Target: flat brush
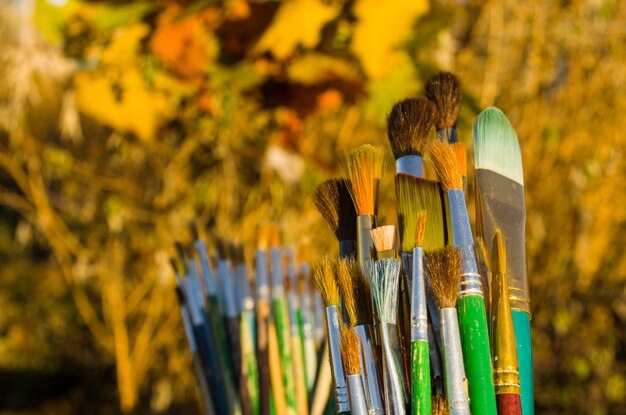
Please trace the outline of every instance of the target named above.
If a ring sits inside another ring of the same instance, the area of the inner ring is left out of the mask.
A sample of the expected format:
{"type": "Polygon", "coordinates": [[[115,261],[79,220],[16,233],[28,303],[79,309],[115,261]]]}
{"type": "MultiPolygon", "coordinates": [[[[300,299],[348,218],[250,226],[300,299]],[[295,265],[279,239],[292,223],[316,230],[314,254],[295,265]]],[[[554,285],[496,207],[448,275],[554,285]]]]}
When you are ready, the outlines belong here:
{"type": "Polygon", "coordinates": [[[350,400],[351,414],[356,415],[368,415],[368,409],[366,403],[366,399],[361,374],[361,365],[358,339],[354,331],[344,324],[341,331],[341,353],[347,380],[350,400]]]}
{"type": "Polygon", "coordinates": [[[400,263],[398,259],[381,259],[373,263],[370,276],[373,297],[374,297],[380,321],[380,328],[383,352],[383,368],[386,414],[407,414],[408,398],[405,383],[402,359],[399,341],[397,321],[400,263]]]}
{"type": "Polygon", "coordinates": [[[427,217],[426,211],[421,210],[418,215],[416,226],[412,259],[411,310],[410,314],[411,330],[411,386],[412,414],[417,415],[431,415],[431,391],[428,334],[428,322],[426,296],[423,263],[424,252],[422,247],[427,217]]]}
{"type": "Polygon", "coordinates": [[[340,318],[338,310],[340,297],[339,290],[336,280],[337,264],[329,258],[324,258],[316,269],[313,275],[314,279],[314,285],[321,295],[325,306],[326,324],[330,366],[333,380],[333,384],[336,407],[336,413],[348,413],[350,409],[349,399],[345,374],[342,362],[340,348],[340,318]]]}
{"type": "Polygon", "coordinates": [[[359,265],[353,260],[343,259],[339,262],[338,271],[338,280],[341,290],[342,298],[355,333],[358,338],[361,356],[361,363],[362,367],[360,373],[362,378],[368,410],[370,414],[384,414],[384,408],[381,369],[374,350],[372,328],[372,300],[370,286],[359,265]]]}
{"type": "Polygon", "coordinates": [[[464,196],[462,178],[457,159],[449,144],[434,140],[430,147],[430,153],[442,187],[445,192],[447,207],[447,216],[451,225],[453,243],[461,252],[461,279],[459,288],[458,311],[460,328],[466,372],[469,384],[469,390],[472,412],[490,415],[497,412],[493,382],[493,376],[484,298],[475,258],[472,235],[464,196]]]}
{"type": "Polygon", "coordinates": [[[335,179],[329,179],[318,185],[313,194],[314,203],[317,209],[333,231],[339,243],[339,253],[341,258],[350,257],[355,257],[356,249],[357,230],[356,226],[357,216],[355,208],[348,189],[351,187],[349,180],[335,179]]]}
{"type": "Polygon", "coordinates": [[[436,123],[437,131],[437,135],[439,139],[450,143],[456,143],[458,140],[455,126],[458,118],[462,101],[462,93],[461,82],[457,76],[449,72],[442,71],[430,77],[427,81],[425,87],[426,97],[436,105],[438,116],[436,123]]]}
{"type": "Polygon", "coordinates": [[[437,116],[437,112],[435,106],[425,98],[409,98],[395,104],[390,113],[387,121],[388,137],[396,163],[396,174],[407,174],[417,177],[425,177],[423,154],[428,142],[434,139],[434,127],[437,116]]]}
{"type": "Polygon", "coordinates": [[[468,395],[463,356],[457,313],[455,306],[459,291],[460,260],[458,252],[453,247],[448,247],[439,251],[432,253],[427,264],[430,275],[432,288],[440,308],[442,317],[441,324],[441,329],[443,341],[443,351],[445,366],[446,390],[448,404],[451,415],[470,414],[470,400],[468,395]]]}
{"type": "Polygon", "coordinates": [[[396,233],[396,227],[393,225],[383,225],[385,226],[380,226],[370,231],[372,240],[376,250],[377,259],[390,258],[397,258],[396,242],[397,238],[396,233]]]}
{"type": "Polygon", "coordinates": [[[477,118],[473,129],[474,151],[474,159],[476,171],[476,218],[478,234],[483,237],[489,251],[493,250],[491,246],[496,228],[500,229],[506,238],[508,282],[517,346],[521,384],[523,414],[528,415],[534,414],[534,398],[532,352],[530,325],[530,301],[526,267],[525,234],[526,213],[522,159],[516,133],[503,112],[496,108],[492,107],[483,111],[477,118]]]}
{"type": "Polygon", "coordinates": [[[494,272],[494,286],[492,290],[496,294],[492,316],[493,327],[492,344],[494,367],[494,381],[499,415],[522,415],[520,391],[520,382],[515,334],[508,289],[508,281],[506,263],[506,252],[504,238],[500,230],[496,230],[494,238],[492,253],[492,261],[494,272]]]}

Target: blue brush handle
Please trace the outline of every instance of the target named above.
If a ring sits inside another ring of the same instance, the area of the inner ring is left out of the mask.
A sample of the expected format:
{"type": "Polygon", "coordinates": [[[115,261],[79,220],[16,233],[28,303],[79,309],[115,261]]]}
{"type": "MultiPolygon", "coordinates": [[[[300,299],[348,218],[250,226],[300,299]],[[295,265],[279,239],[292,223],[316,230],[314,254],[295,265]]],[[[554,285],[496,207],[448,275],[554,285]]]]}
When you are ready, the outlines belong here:
{"type": "Polygon", "coordinates": [[[532,350],[530,326],[530,315],[524,311],[513,309],[512,313],[516,338],[520,378],[521,393],[522,411],[523,415],[534,415],[534,395],[532,350]]]}

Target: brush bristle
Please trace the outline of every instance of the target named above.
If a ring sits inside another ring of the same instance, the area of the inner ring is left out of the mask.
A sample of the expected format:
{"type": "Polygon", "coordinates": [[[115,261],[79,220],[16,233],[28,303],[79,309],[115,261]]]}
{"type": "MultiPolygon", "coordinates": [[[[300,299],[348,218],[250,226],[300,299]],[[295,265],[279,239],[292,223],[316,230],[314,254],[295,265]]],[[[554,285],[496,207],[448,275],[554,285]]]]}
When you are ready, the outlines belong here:
{"type": "Polygon", "coordinates": [[[380,321],[389,324],[397,324],[397,311],[399,300],[398,296],[399,288],[399,281],[400,261],[397,259],[383,259],[378,261],[374,261],[371,267],[371,273],[370,277],[373,297],[374,297],[380,321]]]}
{"type": "Polygon", "coordinates": [[[257,245],[257,249],[264,251],[268,249],[270,241],[272,230],[272,224],[266,222],[260,224],[258,230],[257,245]]]}
{"type": "Polygon", "coordinates": [[[492,246],[492,257],[493,271],[494,275],[499,273],[503,274],[507,274],[506,257],[506,251],[504,237],[500,229],[496,229],[492,246]]]}
{"type": "Polygon", "coordinates": [[[228,244],[226,240],[225,241],[222,237],[215,235],[214,236],[213,238],[217,252],[221,260],[222,259],[223,260],[228,258],[228,244]]]}
{"type": "Polygon", "coordinates": [[[461,142],[457,142],[452,144],[451,145],[456,155],[460,170],[463,177],[467,177],[467,157],[465,144],[461,142]]]}
{"type": "Polygon", "coordinates": [[[436,171],[440,181],[441,185],[444,190],[463,190],[463,184],[462,177],[457,157],[450,144],[442,142],[438,140],[434,140],[429,146],[429,152],[436,171]]]}
{"type": "Polygon", "coordinates": [[[353,295],[354,288],[353,287],[353,279],[349,269],[352,259],[340,259],[338,264],[337,277],[341,295],[342,303],[345,308],[352,325],[356,325],[357,315],[357,307],[355,299],[353,295]]]}
{"type": "Polygon", "coordinates": [[[178,259],[174,257],[169,257],[170,265],[174,271],[174,272],[180,276],[182,276],[182,273],[183,269],[180,265],[180,263],[178,259]]]}
{"type": "Polygon", "coordinates": [[[199,234],[199,230],[197,224],[195,220],[191,220],[188,224],[190,231],[194,240],[198,240],[200,238],[199,234]]]}
{"type": "Polygon", "coordinates": [[[382,149],[367,144],[358,147],[346,154],[345,162],[341,165],[341,169],[358,215],[375,215],[377,208],[377,198],[379,182],[381,178],[385,163],[385,156],[382,149]]]}
{"type": "Polygon", "coordinates": [[[314,286],[319,292],[326,306],[339,305],[339,290],[336,277],[337,273],[337,263],[329,257],[324,257],[316,268],[313,274],[313,280],[314,286]]]}
{"type": "Polygon", "coordinates": [[[449,415],[449,411],[447,403],[445,396],[441,395],[432,395],[432,415],[449,415]]]}
{"type": "Polygon", "coordinates": [[[397,205],[397,216],[400,240],[401,248],[401,252],[411,252],[415,238],[416,221],[419,208],[418,203],[418,195],[416,178],[412,176],[398,173],[395,177],[395,182],[397,205]]]}
{"type": "Polygon", "coordinates": [[[307,277],[303,275],[305,274],[299,274],[297,280],[296,288],[297,290],[298,295],[302,296],[306,294],[308,285],[307,277]]]}
{"type": "Polygon", "coordinates": [[[415,235],[415,247],[423,247],[424,235],[425,235],[427,218],[427,211],[424,210],[420,210],[418,216],[415,235]]]}
{"type": "Polygon", "coordinates": [[[175,244],[176,250],[180,260],[184,262],[185,258],[187,257],[187,253],[185,248],[182,243],[177,241],[175,244]]]}
{"type": "Polygon", "coordinates": [[[462,101],[462,93],[461,82],[457,76],[448,72],[439,72],[428,79],[425,88],[427,98],[434,103],[438,112],[439,116],[437,120],[437,129],[451,128],[455,126],[459,113],[462,101]]]}
{"type": "Polygon", "coordinates": [[[497,108],[491,107],[481,112],[478,116],[473,127],[474,157],[475,169],[491,170],[516,182],[523,186],[524,182],[521,153],[517,136],[511,124],[503,112],[497,108]]]}
{"type": "Polygon", "coordinates": [[[386,225],[375,228],[370,231],[373,243],[377,251],[380,252],[395,249],[396,239],[396,229],[395,225],[386,225]]]}
{"type": "Polygon", "coordinates": [[[372,315],[371,302],[371,293],[369,284],[362,272],[360,264],[352,259],[341,259],[338,268],[338,280],[341,291],[341,296],[351,322],[352,326],[367,324],[371,322],[372,315]]]}
{"type": "Polygon", "coordinates": [[[416,178],[418,198],[418,209],[427,211],[428,218],[425,231],[423,246],[426,253],[431,252],[443,248],[445,244],[444,229],[444,216],[440,192],[440,188],[437,182],[416,178]]]}
{"type": "Polygon", "coordinates": [[[458,250],[452,247],[448,247],[434,252],[429,255],[427,262],[431,286],[440,308],[454,308],[458,295],[460,279],[460,256],[458,250]]]}
{"type": "Polygon", "coordinates": [[[360,351],[358,339],[353,329],[344,324],[341,330],[341,352],[343,365],[345,370],[348,375],[361,374],[360,359],[360,351]]]}
{"type": "Polygon", "coordinates": [[[243,243],[239,243],[238,245],[237,243],[236,249],[237,253],[236,254],[236,258],[237,262],[241,264],[245,264],[245,249],[243,243]]]}
{"type": "Polygon", "coordinates": [[[409,98],[395,104],[390,113],[387,120],[388,136],[394,157],[397,158],[407,155],[422,155],[426,146],[430,140],[434,139],[434,129],[435,123],[438,117],[435,105],[431,102],[424,98],[409,98]]]}
{"type": "Polygon", "coordinates": [[[271,227],[271,231],[269,241],[269,245],[271,248],[276,247],[280,247],[281,245],[281,230],[279,226],[275,224],[274,223],[271,227]]]}
{"type": "Polygon", "coordinates": [[[356,240],[356,211],[345,180],[340,179],[329,179],[317,186],[313,194],[315,206],[333,231],[339,241],[350,240],[356,240]]]}

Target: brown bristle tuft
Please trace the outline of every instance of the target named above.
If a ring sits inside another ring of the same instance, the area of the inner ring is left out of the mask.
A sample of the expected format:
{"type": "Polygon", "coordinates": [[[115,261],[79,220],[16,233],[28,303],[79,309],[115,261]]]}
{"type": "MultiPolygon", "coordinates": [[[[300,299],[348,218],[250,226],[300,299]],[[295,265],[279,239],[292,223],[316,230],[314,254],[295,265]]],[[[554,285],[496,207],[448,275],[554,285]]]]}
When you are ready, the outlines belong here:
{"type": "Polygon", "coordinates": [[[265,222],[260,224],[258,229],[257,248],[259,250],[267,250],[269,246],[272,230],[272,223],[265,222]]]}
{"type": "Polygon", "coordinates": [[[213,238],[217,252],[221,260],[229,258],[228,257],[228,243],[222,237],[215,235],[214,234],[213,238]]]}
{"type": "Polygon", "coordinates": [[[430,254],[427,261],[427,265],[431,286],[440,308],[454,308],[458,295],[460,279],[460,252],[455,248],[451,247],[447,247],[430,254]]]}
{"type": "Polygon", "coordinates": [[[236,256],[238,264],[239,263],[244,264],[245,262],[245,249],[243,243],[239,243],[236,248],[237,252],[236,256]]]}
{"type": "Polygon", "coordinates": [[[238,256],[237,252],[237,248],[236,244],[232,241],[226,241],[227,249],[228,253],[228,257],[231,261],[233,264],[237,263],[237,256],[238,256]]]}
{"type": "Polygon", "coordinates": [[[313,195],[315,206],[333,231],[339,241],[352,240],[356,240],[356,211],[345,180],[339,179],[329,179],[317,186],[313,195]]]}
{"type": "Polygon", "coordinates": [[[370,233],[375,247],[378,252],[386,251],[395,249],[396,245],[396,225],[384,225],[371,230],[370,233]]]}
{"type": "Polygon", "coordinates": [[[338,280],[341,291],[341,296],[351,322],[353,326],[365,324],[370,324],[372,315],[371,303],[371,293],[368,281],[362,272],[360,264],[353,259],[341,259],[338,266],[338,280]]]}
{"type": "Polygon", "coordinates": [[[449,410],[447,402],[445,396],[441,395],[432,395],[432,415],[449,415],[449,410]]]}
{"type": "Polygon", "coordinates": [[[467,176],[467,157],[465,144],[461,142],[457,142],[452,144],[451,145],[454,151],[458,161],[460,171],[462,176],[465,177],[467,176]]]}
{"type": "Polygon", "coordinates": [[[341,330],[341,352],[342,360],[345,370],[348,375],[355,375],[361,373],[360,360],[360,351],[358,339],[354,330],[343,323],[341,330]]]}
{"type": "Polygon", "coordinates": [[[337,262],[329,257],[324,257],[316,268],[313,274],[313,281],[315,288],[319,291],[326,306],[339,305],[339,290],[336,277],[337,273],[337,262]]]}
{"type": "Polygon", "coordinates": [[[421,210],[418,215],[416,230],[415,245],[417,247],[423,247],[424,236],[426,231],[427,211],[421,210]]]}
{"type": "Polygon", "coordinates": [[[279,226],[275,224],[273,224],[271,228],[270,238],[269,241],[269,245],[271,248],[274,247],[280,247],[281,245],[281,231],[279,226]]]}
{"type": "Polygon", "coordinates": [[[307,290],[308,284],[307,278],[302,274],[299,274],[298,278],[297,279],[297,287],[296,287],[298,295],[302,296],[306,294],[307,290]]]}
{"type": "Polygon", "coordinates": [[[177,241],[176,243],[175,241],[175,247],[180,260],[183,261],[184,261],[187,256],[187,253],[185,248],[182,243],[177,241]]]}
{"type": "Polygon", "coordinates": [[[180,276],[182,276],[184,271],[184,268],[176,257],[169,257],[170,265],[174,271],[174,272],[180,276]]]}
{"type": "Polygon", "coordinates": [[[438,117],[436,106],[428,100],[420,97],[406,99],[395,104],[388,117],[387,122],[388,138],[395,158],[397,159],[403,156],[410,155],[422,155],[429,141],[434,140],[434,129],[436,121],[438,117]]]}
{"type": "Polygon", "coordinates": [[[431,142],[428,150],[440,181],[441,185],[444,190],[463,190],[463,181],[457,157],[450,144],[437,140],[431,142]]]}
{"type": "Polygon", "coordinates": [[[458,118],[459,113],[462,101],[462,93],[461,82],[457,76],[448,72],[439,72],[428,79],[425,88],[427,98],[434,103],[438,112],[437,129],[441,129],[454,127],[458,118]]]}
{"type": "Polygon", "coordinates": [[[340,165],[345,180],[356,210],[358,215],[375,215],[377,208],[377,199],[379,182],[382,176],[385,164],[385,152],[381,149],[367,144],[358,147],[346,154],[345,162],[340,165]]]}
{"type": "Polygon", "coordinates": [[[189,228],[191,233],[194,240],[196,240],[200,239],[198,226],[195,220],[190,220],[188,223],[189,228]]]}

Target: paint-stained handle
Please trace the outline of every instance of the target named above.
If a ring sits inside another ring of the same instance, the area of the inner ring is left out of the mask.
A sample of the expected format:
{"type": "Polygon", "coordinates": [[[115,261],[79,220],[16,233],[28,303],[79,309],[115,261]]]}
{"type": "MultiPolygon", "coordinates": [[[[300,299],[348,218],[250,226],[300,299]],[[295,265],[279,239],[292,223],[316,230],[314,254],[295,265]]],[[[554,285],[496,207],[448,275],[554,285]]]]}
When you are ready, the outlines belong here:
{"type": "Polygon", "coordinates": [[[513,309],[512,313],[516,339],[520,378],[522,409],[524,415],[534,415],[534,396],[532,352],[530,324],[530,315],[526,312],[513,309]]]}
{"type": "Polygon", "coordinates": [[[430,371],[429,346],[427,341],[413,341],[411,344],[411,387],[412,407],[414,415],[431,415],[431,394],[430,371]]]}

